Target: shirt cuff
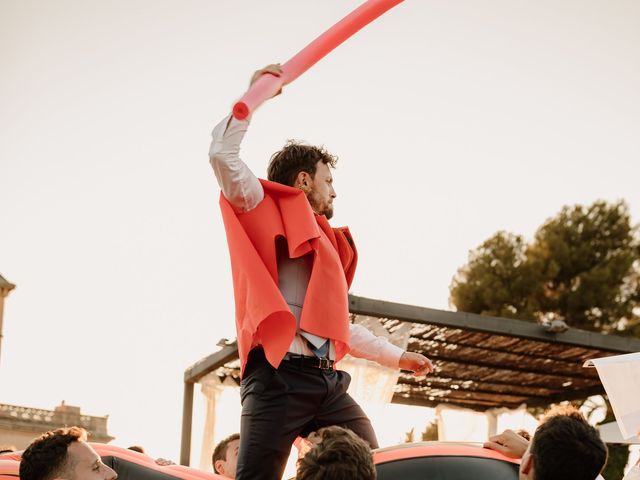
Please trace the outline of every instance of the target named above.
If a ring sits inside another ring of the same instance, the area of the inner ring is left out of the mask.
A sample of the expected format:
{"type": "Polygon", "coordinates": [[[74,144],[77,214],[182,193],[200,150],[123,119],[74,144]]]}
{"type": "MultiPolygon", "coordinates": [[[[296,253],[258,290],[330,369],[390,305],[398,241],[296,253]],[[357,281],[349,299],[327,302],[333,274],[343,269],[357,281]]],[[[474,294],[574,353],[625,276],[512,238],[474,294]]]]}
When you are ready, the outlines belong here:
{"type": "Polygon", "coordinates": [[[214,128],[211,135],[212,139],[211,151],[219,151],[224,149],[219,147],[222,146],[228,138],[235,134],[241,134],[235,143],[239,144],[247,130],[250,123],[250,117],[244,120],[238,120],[231,114],[229,114],[220,121],[214,128]]]}

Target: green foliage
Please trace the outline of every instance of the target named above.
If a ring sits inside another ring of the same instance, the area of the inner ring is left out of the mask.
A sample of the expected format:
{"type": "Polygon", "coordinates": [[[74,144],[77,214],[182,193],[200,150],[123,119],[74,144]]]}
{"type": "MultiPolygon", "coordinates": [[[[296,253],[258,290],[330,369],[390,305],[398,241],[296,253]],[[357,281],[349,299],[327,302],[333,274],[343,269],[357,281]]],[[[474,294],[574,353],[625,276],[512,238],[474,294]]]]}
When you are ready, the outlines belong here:
{"type": "Polygon", "coordinates": [[[512,318],[530,318],[527,304],[530,295],[537,285],[533,272],[526,273],[530,269],[526,256],[527,246],[521,237],[505,232],[498,232],[470,254],[469,263],[458,271],[451,288],[451,301],[460,311],[512,318]]]}
{"type": "Polygon", "coordinates": [[[405,436],[403,444],[404,443],[410,443],[414,442],[414,428],[411,428],[409,431],[405,432],[405,436]]]}
{"type": "Polygon", "coordinates": [[[602,472],[602,476],[608,480],[622,480],[624,476],[624,470],[629,458],[629,448],[627,445],[611,444],[608,447],[608,456],[607,463],[602,472]]]}
{"type": "Polygon", "coordinates": [[[602,201],[598,201],[588,207],[580,206],[565,207],[554,217],[548,220],[538,229],[532,242],[527,244],[521,236],[499,231],[470,254],[468,264],[459,269],[451,285],[451,303],[460,311],[536,321],[562,319],[571,327],[607,333],[626,331],[631,334],[640,333],[640,323],[636,309],[640,306],[640,241],[638,237],[638,227],[632,228],[627,205],[622,201],[612,204],[602,201]]]}
{"type": "MultiPolygon", "coordinates": [[[[608,455],[607,462],[601,476],[608,480],[622,480],[624,474],[624,470],[629,458],[629,446],[621,444],[608,444],[608,455]]],[[[615,417],[608,399],[604,396],[606,403],[607,413],[601,424],[603,424],[615,421],[615,417]]]]}
{"type": "Polygon", "coordinates": [[[438,428],[437,421],[432,421],[426,425],[424,430],[421,435],[421,441],[438,441],[438,428]]]}

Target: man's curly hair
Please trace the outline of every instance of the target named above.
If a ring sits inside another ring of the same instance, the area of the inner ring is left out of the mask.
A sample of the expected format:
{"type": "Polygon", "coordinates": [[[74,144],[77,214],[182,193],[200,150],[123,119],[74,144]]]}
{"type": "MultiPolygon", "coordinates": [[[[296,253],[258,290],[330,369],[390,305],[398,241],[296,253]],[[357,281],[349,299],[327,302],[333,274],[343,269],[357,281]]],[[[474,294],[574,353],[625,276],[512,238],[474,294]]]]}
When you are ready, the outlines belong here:
{"type": "Polygon", "coordinates": [[[70,427],[68,428],[62,428],[47,432],[35,439],[23,453],[20,465],[19,474],[21,480],[51,480],[74,468],[71,462],[67,451],[70,444],[77,441],[86,441],[86,431],[78,427],[70,427]]]}
{"type": "Polygon", "coordinates": [[[318,162],[322,162],[332,168],[336,168],[337,157],[328,152],[324,147],[311,146],[295,140],[289,140],[282,149],[272,155],[267,170],[267,176],[268,180],[293,187],[297,174],[303,171],[309,173],[312,178],[315,176],[318,162]]]}
{"type": "Polygon", "coordinates": [[[336,426],[319,429],[318,434],[321,438],[321,442],[313,447],[304,457],[298,460],[296,480],[376,480],[376,472],[370,448],[367,443],[350,430],[336,426]]]}

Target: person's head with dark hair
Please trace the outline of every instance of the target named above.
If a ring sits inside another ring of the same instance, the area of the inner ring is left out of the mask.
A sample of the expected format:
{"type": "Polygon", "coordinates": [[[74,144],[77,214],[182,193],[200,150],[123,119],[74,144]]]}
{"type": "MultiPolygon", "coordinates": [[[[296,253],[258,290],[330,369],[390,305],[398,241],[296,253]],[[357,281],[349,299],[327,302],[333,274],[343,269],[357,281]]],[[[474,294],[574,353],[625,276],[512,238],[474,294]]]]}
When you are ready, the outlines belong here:
{"type": "Polygon", "coordinates": [[[128,449],[129,450],[135,451],[139,453],[145,454],[144,448],[142,446],[136,445],[131,445],[133,446],[129,446],[128,449]]]}
{"type": "Polygon", "coordinates": [[[12,445],[8,445],[2,444],[4,445],[0,445],[0,455],[6,453],[11,453],[16,451],[16,447],[12,445]]]}
{"type": "Polygon", "coordinates": [[[559,404],[553,406],[546,411],[545,411],[540,420],[539,426],[543,425],[547,421],[554,417],[559,416],[565,416],[573,418],[586,425],[589,425],[587,421],[581,412],[577,408],[570,404],[559,404]]]}
{"type": "Polygon", "coordinates": [[[304,456],[298,460],[296,480],[376,480],[376,472],[370,448],[367,443],[350,430],[336,426],[322,428],[317,432],[315,440],[311,439],[312,443],[316,443],[304,456]]]}
{"type": "Polygon", "coordinates": [[[48,432],[35,439],[22,454],[19,473],[21,480],[115,480],[118,474],[103,463],[97,453],[86,441],[86,433],[84,429],[76,427],[62,428],[48,432]]]}
{"type": "Polygon", "coordinates": [[[607,449],[596,429],[590,425],[577,409],[570,406],[563,406],[549,410],[535,432],[527,450],[522,458],[520,470],[520,479],[537,480],[594,480],[599,474],[607,461],[607,449]]]}
{"type": "Polygon", "coordinates": [[[322,147],[311,146],[300,142],[289,140],[281,150],[272,155],[267,171],[268,180],[301,189],[306,195],[313,210],[320,215],[325,215],[329,220],[333,214],[333,200],[336,194],[332,184],[333,180],[330,169],[336,166],[337,158],[322,147]]]}
{"type": "Polygon", "coordinates": [[[240,439],[239,433],[234,433],[221,441],[217,444],[212,455],[212,461],[214,472],[220,475],[230,478],[235,478],[237,465],[237,461],[240,439]]]}

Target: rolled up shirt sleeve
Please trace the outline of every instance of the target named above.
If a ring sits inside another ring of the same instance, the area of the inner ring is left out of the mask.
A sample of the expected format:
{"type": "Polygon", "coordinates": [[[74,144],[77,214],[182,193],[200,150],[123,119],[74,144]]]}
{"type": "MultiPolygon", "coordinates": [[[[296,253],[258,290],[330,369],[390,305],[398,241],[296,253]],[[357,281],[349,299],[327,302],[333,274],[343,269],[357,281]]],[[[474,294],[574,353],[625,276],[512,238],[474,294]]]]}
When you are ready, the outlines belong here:
{"type": "Polygon", "coordinates": [[[226,117],[213,129],[209,157],[216,177],[223,194],[237,212],[246,212],[256,207],[264,199],[264,192],[262,186],[257,178],[249,168],[240,158],[240,145],[248,128],[249,121],[239,121],[230,115],[226,117]]]}
{"type": "Polygon", "coordinates": [[[350,345],[351,349],[350,354],[355,357],[362,358],[373,361],[383,366],[395,369],[399,369],[399,362],[404,350],[389,342],[386,338],[376,336],[364,326],[357,324],[350,324],[350,345]]]}

